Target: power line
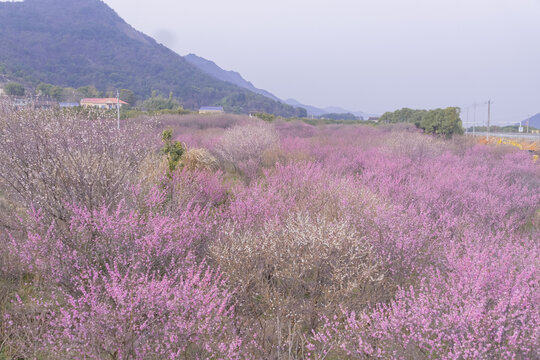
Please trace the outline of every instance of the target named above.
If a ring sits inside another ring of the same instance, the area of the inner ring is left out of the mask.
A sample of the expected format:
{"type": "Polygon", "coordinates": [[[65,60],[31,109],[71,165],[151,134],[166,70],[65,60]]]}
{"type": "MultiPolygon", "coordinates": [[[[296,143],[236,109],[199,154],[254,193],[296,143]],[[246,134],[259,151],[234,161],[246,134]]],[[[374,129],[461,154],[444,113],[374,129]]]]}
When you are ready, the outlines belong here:
{"type": "MultiPolygon", "coordinates": [[[[523,114],[517,114],[513,116],[498,117],[495,119],[493,119],[493,112],[491,115],[490,124],[499,126],[504,125],[515,125],[525,121],[533,116],[529,113],[523,114]]],[[[477,102],[471,103],[467,105],[461,106],[462,111],[468,111],[476,108],[485,106],[489,106],[488,101],[483,102],[477,102]]],[[[487,120],[481,120],[479,119],[477,123],[476,115],[474,116],[472,122],[468,120],[469,126],[478,125],[483,123],[487,120]]],[[[495,103],[491,100],[490,103],[492,105],[495,103]]]]}

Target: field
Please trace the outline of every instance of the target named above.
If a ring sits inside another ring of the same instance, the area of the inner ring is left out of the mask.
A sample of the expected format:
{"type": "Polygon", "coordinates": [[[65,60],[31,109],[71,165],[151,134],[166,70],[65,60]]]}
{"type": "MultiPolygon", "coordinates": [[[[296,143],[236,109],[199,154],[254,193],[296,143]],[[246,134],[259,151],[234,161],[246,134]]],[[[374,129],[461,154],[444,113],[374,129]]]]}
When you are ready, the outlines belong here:
{"type": "Polygon", "coordinates": [[[0,359],[533,359],[540,358],[540,164],[527,152],[511,146],[480,145],[461,135],[448,140],[420,133],[414,126],[313,125],[277,120],[271,123],[245,116],[168,115],[126,120],[117,131],[116,121],[96,113],[16,111],[0,106],[0,359]]]}

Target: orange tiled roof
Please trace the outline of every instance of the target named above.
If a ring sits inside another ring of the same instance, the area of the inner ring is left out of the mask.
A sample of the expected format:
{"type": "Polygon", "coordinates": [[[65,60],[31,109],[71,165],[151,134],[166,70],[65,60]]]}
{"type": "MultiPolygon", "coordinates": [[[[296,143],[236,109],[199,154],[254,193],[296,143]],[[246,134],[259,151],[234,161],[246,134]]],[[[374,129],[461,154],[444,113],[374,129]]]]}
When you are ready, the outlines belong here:
{"type": "MultiPolygon", "coordinates": [[[[82,103],[95,104],[116,104],[118,99],[114,98],[85,98],[81,100],[81,105],[82,103]]],[[[121,100],[120,99],[119,103],[124,105],[128,105],[129,104],[125,102],[121,100]]]]}

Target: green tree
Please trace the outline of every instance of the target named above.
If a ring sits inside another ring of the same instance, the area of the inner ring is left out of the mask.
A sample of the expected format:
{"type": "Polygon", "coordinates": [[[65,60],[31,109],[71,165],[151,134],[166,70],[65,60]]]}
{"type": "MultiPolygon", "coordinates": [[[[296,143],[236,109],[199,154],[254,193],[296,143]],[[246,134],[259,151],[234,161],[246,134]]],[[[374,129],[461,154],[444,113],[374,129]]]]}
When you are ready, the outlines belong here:
{"type": "Polygon", "coordinates": [[[460,115],[460,109],[457,107],[450,107],[445,109],[437,109],[429,111],[422,117],[420,124],[420,128],[424,129],[425,132],[449,137],[455,134],[462,134],[463,130],[460,115]]]}
{"type": "Polygon", "coordinates": [[[127,102],[130,106],[134,106],[136,102],[136,97],[133,91],[132,91],[128,89],[121,89],[119,92],[120,99],[123,101],[127,102]]]}
{"type": "Polygon", "coordinates": [[[61,99],[56,99],[59,101],[75,102],[79,102],[83,97],[81,93],[76,89],[71,87],[66,87],[68,88],[63,88],[61,94],[61,99]]]}
{"type": "Polygon", "coordinates": [[[178,141],[172,141],[172,129],[168,129],[163,131],[162,136],[162,140],[164,145],[161,151],[167,157],[168,165],[168,169],[169,175],[176,169],[185,150],[182,144],[178,141]]]}
{"type": "Polygon", "coordinates": [[[166,98],[161,95],[157,95],[155,91],[152,92],[152,97],[144,101],[142,105],[143,108],[149,111],[172,110],[180,108],[182,106],[173,98],[172,91],[169,95],[169,98],[166,98]]]}
{"type": "Polygon", "coordinates": [[[101,92],[97,90],[94,86],[82,86],[84,87],[80,87],[77,89],[81,94],[82,96],[88,98],[92,98],[101,97],[101,92]]]}
{"type": "Polygon", "coordinates": [[[327,113],[320,116],[321,119],[340,120],[363,120],[359,117],[358,117],[351,113],[327,113]]]}
{"type": "Polygon", "coordinates": [[[257,113],[252,114],[256,117],[268,122],[272,122],[273,121],[277,118],[276,117],[275,115],[261,112],[257,112],[257,113]]]}
{"type": "Polygon", "coordinates": [[[458,107],[449,107],[443,110],[444,114],[441,122],[439,134],[447,136],[451,136],[455,134],[463,134],[464,132],[461,119],[460,120],[460,115],[461,109],[458,107]]]}
{"type": "Polygon", "coordinates": [[[24,96],[25,94],[25,90],[24,86],[19,83],[13,82],[9,82],[4,86],[4,90],[7,95],[14,96],[24,96]]]}
{"type": "Polygon", "coordinates": [[[427,110],[415,110],[407,108],[404,108],[396,111],[384,113],[379,120],[380,123],[400,123],[404,122],[409,123],[413,123],[419,128],[422,117],[426,114],[427,110]]]}
{"type": "Polygon", "coordinates": [[[36,88],[38,95],[43,96],[47,96],[53,98],[58,101],[62,101],[64,89],[61,87],[50,84],[44,83],[40,83],[36,88]]]}
{"type": "Polygon", "coordinates": [[[380,119],[380,123],[400,123],[404,122],[413,124],[427,133],[450,137],[455,134],[462,134],[463,132],[462,123],[460,117],[460,108],[456,107],[449,107],[445,109],[423,110],[416,110],[405,108],[392,112],[388,112],[382,115],[380,119]]]}
{"type": "Polygon", "coordinates": [[[296,109],[295,107],[296,113],[296,114],[298,117],[303,118],[307,117],[307,111],[306,109],[301,107],[297,107],[296,109]]]}

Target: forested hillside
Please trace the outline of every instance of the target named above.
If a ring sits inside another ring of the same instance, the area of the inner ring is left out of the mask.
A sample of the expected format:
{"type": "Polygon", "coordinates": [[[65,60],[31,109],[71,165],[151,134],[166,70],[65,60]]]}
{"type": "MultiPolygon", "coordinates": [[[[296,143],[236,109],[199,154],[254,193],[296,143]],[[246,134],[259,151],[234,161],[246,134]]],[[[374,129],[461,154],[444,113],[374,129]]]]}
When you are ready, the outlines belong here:
{"type": "Polygon", "coordinates": [[[102,91],[119,88],[132,90],[139,98],[146,98],[155,90],[167,96],[171,92],[178,98],[184,107],[195,109],[204,105],[223,105],[227,111],[238,112],[263,111],[284,116],[298,116],[304,113],[301,109],[277,102],[237,86],[216,79],[202,72],[179,55],[147,36],[131,27],[103,2],[98,0],[27,0],[14,3],[0,3],[0,72],[36,84],[43,82],[65,87],[79,87],[91,85],[102,91]]]}

